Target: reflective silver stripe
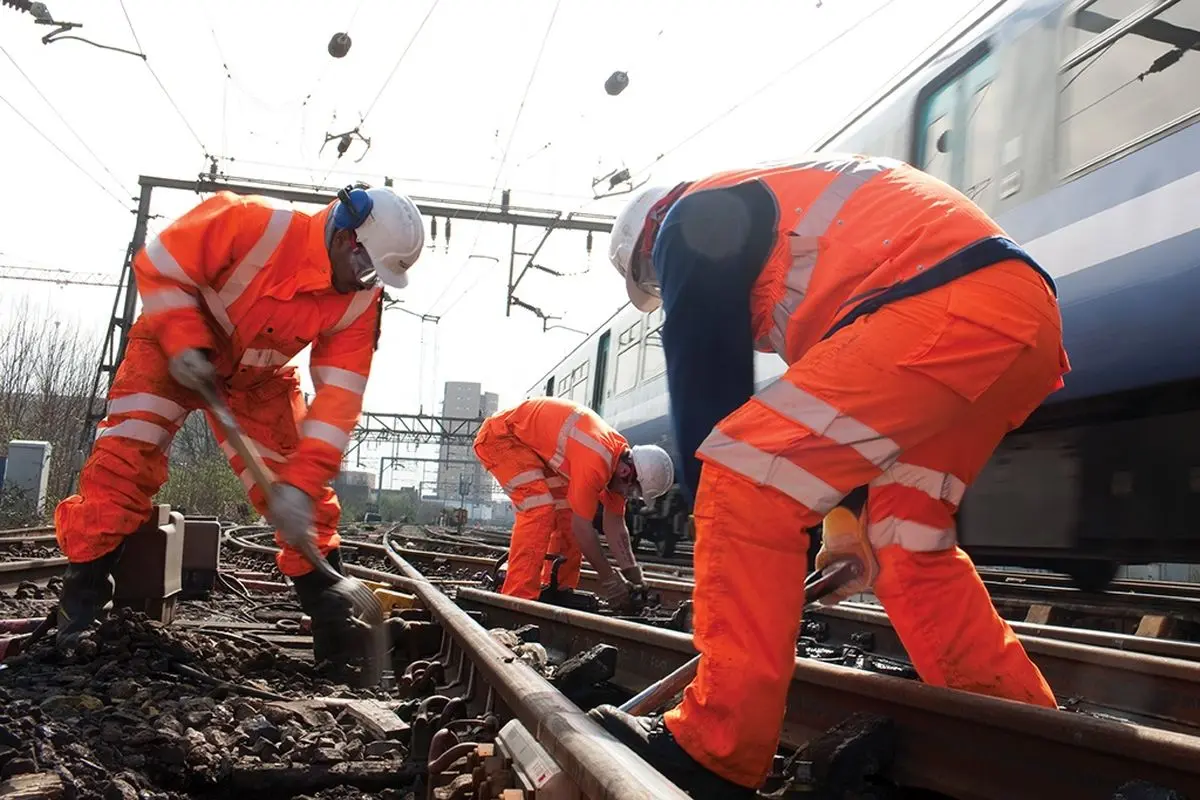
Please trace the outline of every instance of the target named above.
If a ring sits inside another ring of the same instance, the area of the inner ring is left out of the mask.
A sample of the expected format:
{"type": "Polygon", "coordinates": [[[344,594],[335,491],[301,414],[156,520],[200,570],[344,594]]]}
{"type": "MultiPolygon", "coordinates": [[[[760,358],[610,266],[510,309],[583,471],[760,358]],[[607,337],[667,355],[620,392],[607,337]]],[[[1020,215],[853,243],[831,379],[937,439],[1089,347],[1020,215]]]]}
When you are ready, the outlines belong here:
{"type": "Polygon", "coordinates": [[[534,495],[526,498],[515,505],[516,509],[520,511],[529,510],[533,508],[551,505],[555,502],[554,498],[548,493],[534,495]]]}
{"type": "Polygon", "coordinates": [[[566,486],[568,482],[566,479],[560,476],[551,476],[546,479],[547,486],[551,488],[566,486]]]}
{"type": "Polygon", "coordinates": [[[332,446],[340,452],[344,451],[349,442],[350,435],[330,424],[315,420],[305,420],[301,426],[302,437],[320,440],[332,446]]]}
{"type": "Polygon", "coordinates": [[[513,490],[527,484],[545,477],[544,471],[538,469],[532,469],[518,474],[501,486],[507,492],[513,490]]]}
{"type": "Polygon", "coordinates": [[[554,505],[556,509],[567,509],[571,508],[570,501],[564,498],[556,500],[554,505]]]}
{"type": "Polygon", "coordinates": [[[188,413],[187,409],[167,398],[148,393],[138,393],[112,399],[108,404],[107,411],[108,415],[124,414],[136,411],[151,413],[173,422],[177,422],[183,419],[188,413]]]}
{"type": "Polygon", "coordinates": [[[607,461],[612,460],[612,453],[607,450],[596,438],[585,432],[581,431],[576,428],[570,432],[570,438],[581,443],[598,454],[607,461]]]}
{"type": "Polygon", "coordinates": [[[367,378],[350,370],[329,366],[319,366],[310,368],[317,390],[326,385],[336,386],[359,395],[363,394],[367,385],[367,378]]]}
{"type": "Polygon", "coordinates": [[[159,237],[155,237],[145,248],[144,252],[147,258],[156,271],[162,276],[189,287],[196,287],[195,281],[185,272],[162,242],[159,237]]]}
{"type": "Polygon", "coordinates": [[[897,545],[910,552],[932,552],[946,550],[955,546],[957,540],[955,528],[941,529],[915,522],[892,517],[888,517],[878,522],[869,523],[867,527],[868,538],[874,549],[878,550],[891,545],[897,545]]]}
{"type": "Polygon", "coordinates": [[[263,233],[238,264],[219,292],[220,299],[226,309],[233,305],[241,296],[257,274],[264,267],[281,243],[288,229],[293,213],[287,209],[274,209],[263,233]]]}
{"type": "Polygon", "coordinates": [[[820,239],[842,221],[837,218],[845,204],[856,191],[873,178],[896,167],[901,162],[884,158],[838,158],[834,159],[816,159],[795,164],[792,168],[815,169],[837,173],[836,177],[822,190],[807,209],[796,209],[800,216],[789,236],[791,264],[784,278],[785,292],[772,311],[773,324],[767,336],[775,351],[782,356],[786,355],[786,335],[789,321],[806,296],[808,286],[819,259],[820,239]]]}
{"type": "Polygon", "coordinates": [[[280,366],[285,364],[291,359],[287,355],[278,351],[270,349],[247,349],[243,355],[240,361],[242,365],[254,367],[261,367],[280,366]]]}
{"type": "Polygon", "coordinates": [[[555,451],[548,463],[551,468],[560,472],[565,459],[567,443],[570,436],[581,415],[579,411],[575,411],[570,414],[564,422],[558,433],[555,451]]]}
{"type": "Polygon", "coordinates": [[[172,434],[166,429],[156,424],[136,419],[129,419],[121,422],[111,427],[99,429],[96,436],[97,440],[107,437],[116,437],[133,439],[155,445],[161,449],[171,440],[172,434]]]}
{"type": "Polygon", "coordinates": [[[880,476],[870,482],[872,487],[896,484],[916,489],[936,500],[947,501],[956,507],[960,504],[966,489],[966,483],[952,474],[916,465],[896,462],[880,476]]]}
{"type": "Polygon", "coordinates": [[[169,288],[146,294],[142,297],[143,311],[147,314],[154,314],[175,309],[193,307],[198,307],[198,303],[194,297],[183,290],[175,288],[169,288]]]}
{"type": "MultiPolygon", "coordinates": [[[[265,461],[272,461],[282,463],[286,461],[286,458],[278,453],[266,447],[256,440],[251,440],[259,454],[265,461]]],[[[230,461],[237,455],[233,447],[226,441],[219,442],[219,447],[230,461]]]]}
{"type": "Polygon", "coordinates": [[[201,287],[200,291],[210,311],[224,332],[228,335],[232,336],[233,325],[219,297],[215,291],[209,287],[201,287]]]}
{"type": "Polygon", "coordinates": [[[770,454],[746,443],[734,439],[718,430],[713,430],[698,449],[696,453],[762,485],[774,488],[816,512],[823,514],[834,508],[845,494],[783,457],[770,454]]]}
{"type": "Polygon", "coordinates": [[[328,333],[337,333],[351,326],[375,301],[377,289],[369,289],[354,293],[350,302],[345,312],[339,321],[326,332],[328,333]]]}
{"type": "Polygon", "coordinates": [[[810,429],[815,433],[843,445],[849,446],[881,470],[887,470],[899,455],[900,448],[897,443],[854,418],[842,414],[833,406],[783,379],[779,379],[758,393],[755,398],[784,417],[810,429]]]}

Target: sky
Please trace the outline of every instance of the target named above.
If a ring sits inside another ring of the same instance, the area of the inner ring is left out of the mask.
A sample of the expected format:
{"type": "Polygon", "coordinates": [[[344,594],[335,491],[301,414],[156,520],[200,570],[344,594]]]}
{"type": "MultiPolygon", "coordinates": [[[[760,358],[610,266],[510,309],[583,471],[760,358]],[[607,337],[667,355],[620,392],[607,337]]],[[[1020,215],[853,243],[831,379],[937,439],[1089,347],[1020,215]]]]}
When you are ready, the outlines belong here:
{"type": "MultiPolygon", "coordinates": [[[[668,184],[725,168],[804,153],[978,3],[974,0],[692,0],[504,0],[349,0],[49,0],[54,19],[83,24],[69,34],[145,54],[145,59],[68,39],[45,45],[39,39],[52,29],[8,7],[0,7],[0,174],[0,265],[118,274],[132,233],[138,175],[191,179],[211,165],[230,177],[333,186],[392,177],[398,190],[421,197],[494,203],[509,188],[513,205],[616,215],[626,197],[594,199],[592,181],[624,166],[640,181],[668,184]],[[357,140],[340,160],[324,136],[358,128],[372,145],[357,140]],[[606,94],[602,84],[615,69],[629,73],[629,87],[617,97],[606,94]],[[334,60],[325,47],[339,30],[352,37],[350,53],[334,60]]],[[[623,283],[607,259],[607,235],[596,235],[589,255],[583,233],[555,231],[537,260],[565,277],[531,272],[516,296],[558,318],[545,323],[521,308],[504,315],[511,228],[455,221],[448,244],[441,218],[396,307],[387,313],[363,407],[373,411],[436,413],[446,380],[477,381],[510,406],[551,366],[625,302],[623,283]]],[[[113,289],[0,280],[0,316],[28,298],[54,319],[71,320],[101,336],[113,303],[113,289]]],[[[200,201],[194,193],[155,190],[151,234],[200,201]]],[[[517,250],[531,251],[542,232],[521,227],[517,250]]],[[[298,362],[308,387],[306,352],[298,362]]]]}

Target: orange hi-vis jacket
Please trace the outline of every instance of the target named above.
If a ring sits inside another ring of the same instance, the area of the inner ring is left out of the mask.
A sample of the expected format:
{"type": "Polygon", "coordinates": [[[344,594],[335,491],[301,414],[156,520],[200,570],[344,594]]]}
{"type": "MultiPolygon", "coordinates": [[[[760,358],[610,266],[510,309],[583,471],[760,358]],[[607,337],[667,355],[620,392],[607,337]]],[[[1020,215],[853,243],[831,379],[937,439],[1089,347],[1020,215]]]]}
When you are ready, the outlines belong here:
{"type": "Polygon", "coordinates": [[[332,270],[326,243],[327,208],[313,215],[272,205],[264,198],[218,192],[171,224],[135,257],[133,265],[143,309],[130,334],[156,340],[168,359],[189,348],[205,350],[229,389],[235,391],[255,386],[280,373],[292,358],[311,343],[310,369],[317,392],[301,426],[299,447],[275,477],[315,497],[336,475],[353,427],[357,425],[379,331],[382,290],[378,287],[349,294],[338,294],[332,287],[332,270]]]}
{"type": "MultiPolygon", "coordinates": [[[[511,409],[493,415],[492,420],[506,429],[508,433],[534,452],[550,469],[568,481],[567,500],[573,512],[591,521],[600,504],[613,513],[623,514],[625,506],[624,498],[607,488],[616,468],[619,457],[629,446],[627,440],[590,409],[576,402],[561,398],[539,397],[524,401],[511,409]]],[[[516,484],[525,476],[518,475],[509,483],[516,484]]]]}
{"type": "Polygon", "coordinates": [[[752,292],[751,305],[757,350],[777,353],[790,365],[863,304],[882,298],[963,250],[964,243],[994,238],[1007,239],[1004,230],[967,199],[949,209],[944,201],[949,187],[906,163],[888,158],[816,155],[811,160],[720,172],[691,184],[682,195],[759,180],[775,195],[778,213],[776,242],[752,292]]]}

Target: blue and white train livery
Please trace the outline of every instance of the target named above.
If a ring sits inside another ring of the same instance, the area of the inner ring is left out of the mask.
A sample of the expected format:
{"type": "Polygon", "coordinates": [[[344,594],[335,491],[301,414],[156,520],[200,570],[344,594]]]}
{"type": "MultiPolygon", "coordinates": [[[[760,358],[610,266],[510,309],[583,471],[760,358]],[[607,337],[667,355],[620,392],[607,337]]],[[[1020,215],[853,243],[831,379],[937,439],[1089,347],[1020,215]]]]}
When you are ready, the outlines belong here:
{"type": "MultiPolygon", "coordinates": [[[[899,157],[948,182],[974,199],[1037,258],[1057,282],[1071,367],[1064,390],[1054,394],[1022,428],[1010,434],[965,497],[959,519],[961,545],[980,563],[1044,566],[1068,571],[1084,586],[1104,586],[1120,563],[1200,560],[1200,251],[1200,2],[1200,0],[1006,0],[951,35],[935,54],[876,98],[816,149],[899,157]]],[[[568,396],[593,406],[633,441],[669,443],[660,312],[644,316],[627,304],[543,377],[528,393],[568,396]]],[[[681,532],[686,510],[673,494],[662,508],[643,510],[640,530],[664,551],[681,532]]],[[[778,356],[758,354],[756,378],[762,386],[784,371],[778,356]]]]}

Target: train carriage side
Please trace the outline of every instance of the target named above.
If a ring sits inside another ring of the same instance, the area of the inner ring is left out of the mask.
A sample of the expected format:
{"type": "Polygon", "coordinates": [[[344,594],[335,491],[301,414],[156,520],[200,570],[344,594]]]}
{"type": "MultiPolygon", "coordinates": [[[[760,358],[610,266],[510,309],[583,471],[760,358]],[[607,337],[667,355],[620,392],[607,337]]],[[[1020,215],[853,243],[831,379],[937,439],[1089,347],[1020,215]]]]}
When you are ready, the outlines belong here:
{"type": "MultiPolygon", "coordinates": [[[[1200,126],[1193,125],[1200,113],[1200,0],[1095,0],[1069,3],[1028,0],[1003,4],[923,68],[890,91],[818,149],[900,157],[953,184],[994,216],[1057,280],[1072,371],[1065,387],[1008,437],[965,496],[959,517],[960,542],[977,562],[1059,568],[1091,587],[1105,584],[1118,563],[1200,560],[1200,535],[1191,523],[1200,503],[1200,314],[1190,312],[1200,284],[1200,126]]],[[[626,304],[529,392],[573,396],[597,409],[633,441],[670,444],[659,313],[644,316],[626,304]]],[[[784,363],[774,355],[756,355],[756,379],[763,386],[782,372],[784,363]]]]}

